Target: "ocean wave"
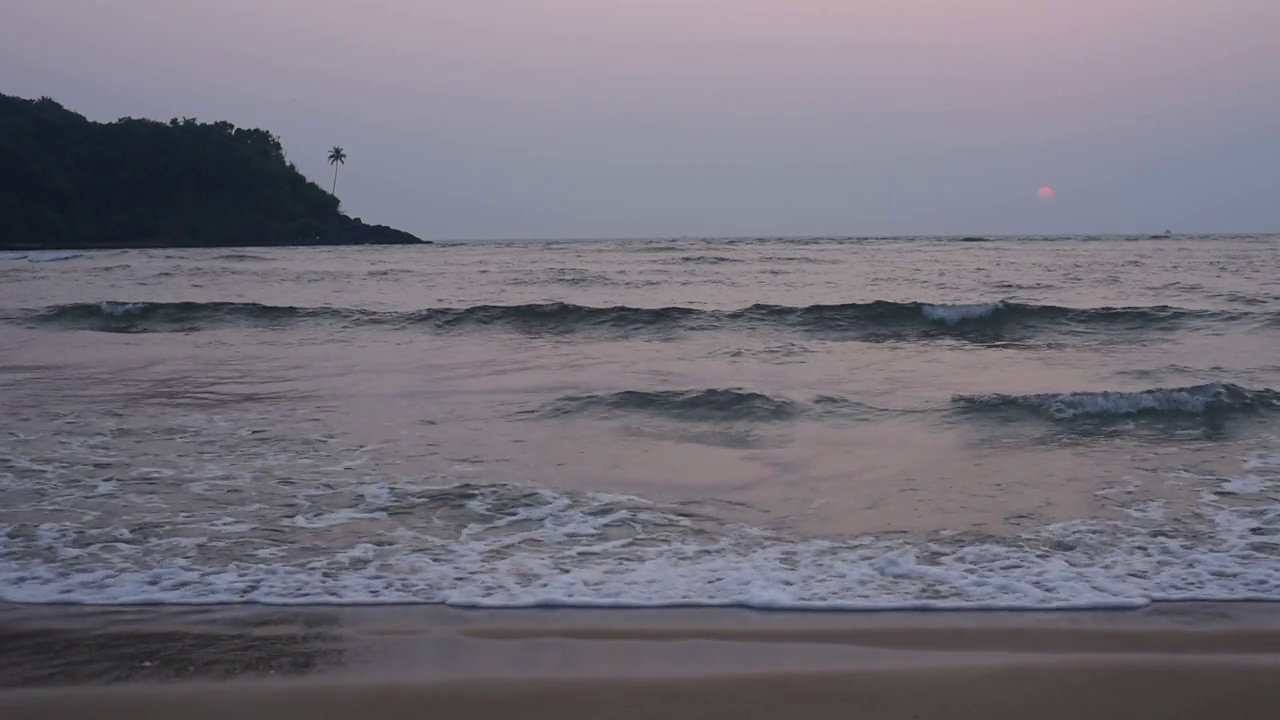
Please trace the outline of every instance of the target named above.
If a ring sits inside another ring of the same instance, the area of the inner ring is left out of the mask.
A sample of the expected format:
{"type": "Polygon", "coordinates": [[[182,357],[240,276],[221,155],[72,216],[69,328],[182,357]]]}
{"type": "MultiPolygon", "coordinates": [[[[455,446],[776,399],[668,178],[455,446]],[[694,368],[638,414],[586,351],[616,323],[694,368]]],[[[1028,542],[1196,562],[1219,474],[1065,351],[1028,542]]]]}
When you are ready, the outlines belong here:
{"type": "Polygon", "coordinates": [[[85,257],[84,253],[72,252],[46,252],[44,253],[38,253],[27,255],[26,258],[29,262],[36,263],[42,263],[57,262],[85,257]]]}
{"type": "Polygon", "coordinates": [[[717,605],[788,609],[1129,607],[1157,600],[1280,600],[1280,453],[1270,441],[1239,449],[1234,473],[1220,461],[1202,476],[1181,466],[1166,471],[1182,490],[1167,496],[1157,468],[1150,484],[1138,488],[1121,471],[1096,497],[1106,510],[1096,516],[993,534],[959,527],[909,534],[810,534],[762,508],[724,510],[716,498],[688,505],[629,495],[534,486],[517,474],[510,482],[468,482],[419,472],[397,452],[307,435],[291,438],[277,412],[221,415],[177,410],[141,439],[134,423],[110,414],[56,429],[57,456],[42,438],[0,432],[0,455],[7,459],[0,497],[8,513],[0,519],[0,602],[120,604],[143,603],[248,603],[319,604],[439,603],[470,606],[612,606],[717,605]],[[138,456],[138,448],[172,440],[177,452],[138,456]]]}
{"type": "Polygon", "coordinates": [[[746,261],[742,259],[728,256],[712,255],[687,255],[680,257],[657,261],[662,264],[716,264],[739,263],[746,261]]]}
{"type": "Polygon", "coordinates": [[[778,421],[792,419],[802,412],[801,405],[790,400],[735,388],[686,391],[642,391],[632,390],[601,394],[573,395],[561,398],[537,412],[541,416],[558,416],[590,414],[644,413],[677,420],[726,422],[741,421],[778,421]]]}
{"type": "Polygon", "coordinates": [[[811,417],[827,420],[849,420],[862,421],[885,415],[912,411],[874,407],[854,399],[833,395],[819,395],[806,402],[737,388],[710,388],[712,389],[655,391],[633,390],[596,394],[567,395],[536,409],[519,413],[519,417],[550,418],[564,418],[576,416],[605,417],[638,414],[683,422],[703,422],[721,425],[729,423],[772,423],[811,417]]]}
{"type": "Polygon", "coordinates": [[[338,322],[349,326],[420,327],[453,329],[501,326],[533,332],[574,333],[607,329],[689,331],[709,329],[781,329],[870,340],[912,339],[945,336],[983,340],[1043,334],[1119,330],[1167,329],[1191,321],[1226,322],[1254,317],[1250,315],[1163,307],[1104,308],[1086,309],[1007,302],[960,304],[876,301],[863,303],[792,306],[759,304],[737,310],[709,310],[686,307],[587,306],[561,302],[428,308],[410,311],[378,311],[343,308],[308,308],[232,302],[107,302],[61,305],[28,311],[8,318],[75,329],[115,332],[186,331],[237,325],[279,325],[312,322],[338,322]]]}
{"type": "Polygon", "coordinates": [[[551,332],[589,331],[609,328],[626,330],[648,328],[676,328],[707,315],[704,311],[690,308],[676,307],[646,308],[626,306],[586,306],[567,303],[552,302],[520,305],[484,305],[459,308],[435,308],[399,314],[389,314],[385,319],[392,323],[403,325],[431,325],[442,328],[503,325],[527,330],[551,332]]]}
{"type": "Polygon", "coordinates": [[[931,321],[951,326],[966,322],[985,321],[1004,309],[1004,303],[998,303],[959,305],[926,305],[921,308],[923,315],[931,321]]]}
{"type": "Polygon", "coordinates": [[[653,253],[657,254],[661,253],[676,252],[689,249],[689,247],[680,245],[670,244],[657,244],[646,241],[641,241],[636,247],[630,248],[630,252],[639,253],[653,253]]]}
{"type": "Polygon", "coordinates": [[[264,256],[245,253],[228,253],[219,255],[214,259],[226,261],[243,261],[247,262],[260,261],[266,261],[270,259],[264,256]]]}
{"type": "Polygon", "coordinates": [[[1205,415],[1280,409],[1280,392],[1269,389],[1250,390],[1230,383],[1210,383],[1201,385],[1176,388],[1162,388],[1133,392],[1104,391],[1057,394],[958,396],[954,401],[967,409],[983,411],[1015,409],[1034,412],[1055,419],[1126,417],[1140,415],[1205,415]]]}
{"type": "Polygon", "coordinates": [[[73,329],[109,332],[159,332],[188,331],[233,326],[276,326],[324,323],[354,326],[463,328],[506,325],[529,330],[570,332],[611,327],[629,329],[678,325],[680,321],[698,316],[701,311],[684,308],[589,307],[563,303],[548,303],[505,306],[484,305],[456,308],[439,308],[402,312],[319,307],[313,308],[230,302],[100,302],[60,305],[8,318],[73,329]]]}
{"type": "Polygon", "coordinates": [[[920,329],[989,330],[1008,328],[1127,326],[1132,327],[1149,327],[1198,318],[1212,318],[1222,314],[1209,311],[1187,310],[1165,306],[1114,308],[1077,308],[998,301],[990,303],[968,304],[874,301],[869,303],[825,304],[797,307],[757,304],[731,315],[772,319],[828,330],[848,330],[871,326],[887,328],[915,327],[920,329]]]}
{"type": "Polygon", "coordinates": [[[833,259],[806,255],[767,255],[758,257],[758,261],[762,263],[801,263],[824,264],[837,264],[841,261],[833,259]]]}
{"type": "Polygon", "coordinates": [[[275,326],[307,321],[343,319],[350,321],[356,320],[363,312],[330,308],[303,308],[252,303],[217,302],[100,302],[59,305],[32,313],[26,318],[39,324],[57,325],[74,329],[108,332],[177,332],[231,326],[275,326]]]}

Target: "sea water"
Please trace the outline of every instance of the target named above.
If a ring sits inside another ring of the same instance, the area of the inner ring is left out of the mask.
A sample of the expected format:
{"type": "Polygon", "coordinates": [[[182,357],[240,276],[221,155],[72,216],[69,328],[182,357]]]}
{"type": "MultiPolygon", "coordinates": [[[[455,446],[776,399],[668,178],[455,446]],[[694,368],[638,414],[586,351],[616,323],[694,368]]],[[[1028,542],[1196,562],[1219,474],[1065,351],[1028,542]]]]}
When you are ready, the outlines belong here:
{"type": "Polygon", "coordinates": [[[399,247],[86,251],[58,256],[59,262],[0,262],[0,600],[30,603],[443,603],[471,606],[610,606],[733,605],[774,608],[1124,608],[1160,600],[1280,598],[1280,237],[1140,239],[1078,237],[963,243],[945,238],[765,238],[495,242],[399,247]]]}

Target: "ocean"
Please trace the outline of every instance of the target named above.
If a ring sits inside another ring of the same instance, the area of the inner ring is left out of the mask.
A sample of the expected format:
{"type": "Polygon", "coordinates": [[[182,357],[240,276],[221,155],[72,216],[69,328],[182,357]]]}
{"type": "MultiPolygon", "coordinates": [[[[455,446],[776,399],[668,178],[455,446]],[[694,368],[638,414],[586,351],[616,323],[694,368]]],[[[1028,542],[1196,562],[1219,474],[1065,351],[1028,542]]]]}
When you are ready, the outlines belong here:
{"type": "Polygon", "coordinates": [[[770,609],[1115,608],[1169,600],[1280,600],[1280,236],[1144,239],[1077,237],[962,242],[946,238],[769,238],[484,242],[400,247],[137,250],[0,254],[0,602],[39,604],[437,604],[471,607],[735,606],[770,609]]]}

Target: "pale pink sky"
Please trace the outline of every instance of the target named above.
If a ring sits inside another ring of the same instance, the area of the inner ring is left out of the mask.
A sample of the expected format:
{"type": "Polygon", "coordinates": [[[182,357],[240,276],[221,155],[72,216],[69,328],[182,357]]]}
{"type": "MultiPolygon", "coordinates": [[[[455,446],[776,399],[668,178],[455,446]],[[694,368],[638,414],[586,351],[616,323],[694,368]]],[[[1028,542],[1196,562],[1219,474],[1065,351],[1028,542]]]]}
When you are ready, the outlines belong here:
{"type": "Polygon", "coordinates": [[[789,234],[1280,231],[1280,2],[1273,0],[536,0],[0,0],[0,92],[31,97],[47,94],[94,119],[190,116],[269,128],[281,136],[292,159],[314,179],[325,180],[327,147],[341,143],[350,155],[338,192],[351,212],[437,238],[789,234]],[[1054,203],[1037,202],[1036,191],[1046,184],[1058,192],[1054,203]]]}

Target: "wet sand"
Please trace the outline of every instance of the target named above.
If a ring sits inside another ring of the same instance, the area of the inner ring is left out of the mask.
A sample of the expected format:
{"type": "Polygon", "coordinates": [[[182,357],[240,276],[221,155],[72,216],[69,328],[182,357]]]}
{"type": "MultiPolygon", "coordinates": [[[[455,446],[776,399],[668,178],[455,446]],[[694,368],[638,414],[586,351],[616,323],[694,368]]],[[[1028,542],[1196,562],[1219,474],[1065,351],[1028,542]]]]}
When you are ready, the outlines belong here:
{"type": "Polygon", "coordinates": [[[1195,604],[1160,604],[1142,610],[1101,612],[775,613],[727,609],[611,610],[467,610],[437,607],[199,607],[105,608],[0,606],[0,718],[37,718],[645,718],[1275,718],[1280,710],[1280,606],[1272,604],[1195,604]]]}

